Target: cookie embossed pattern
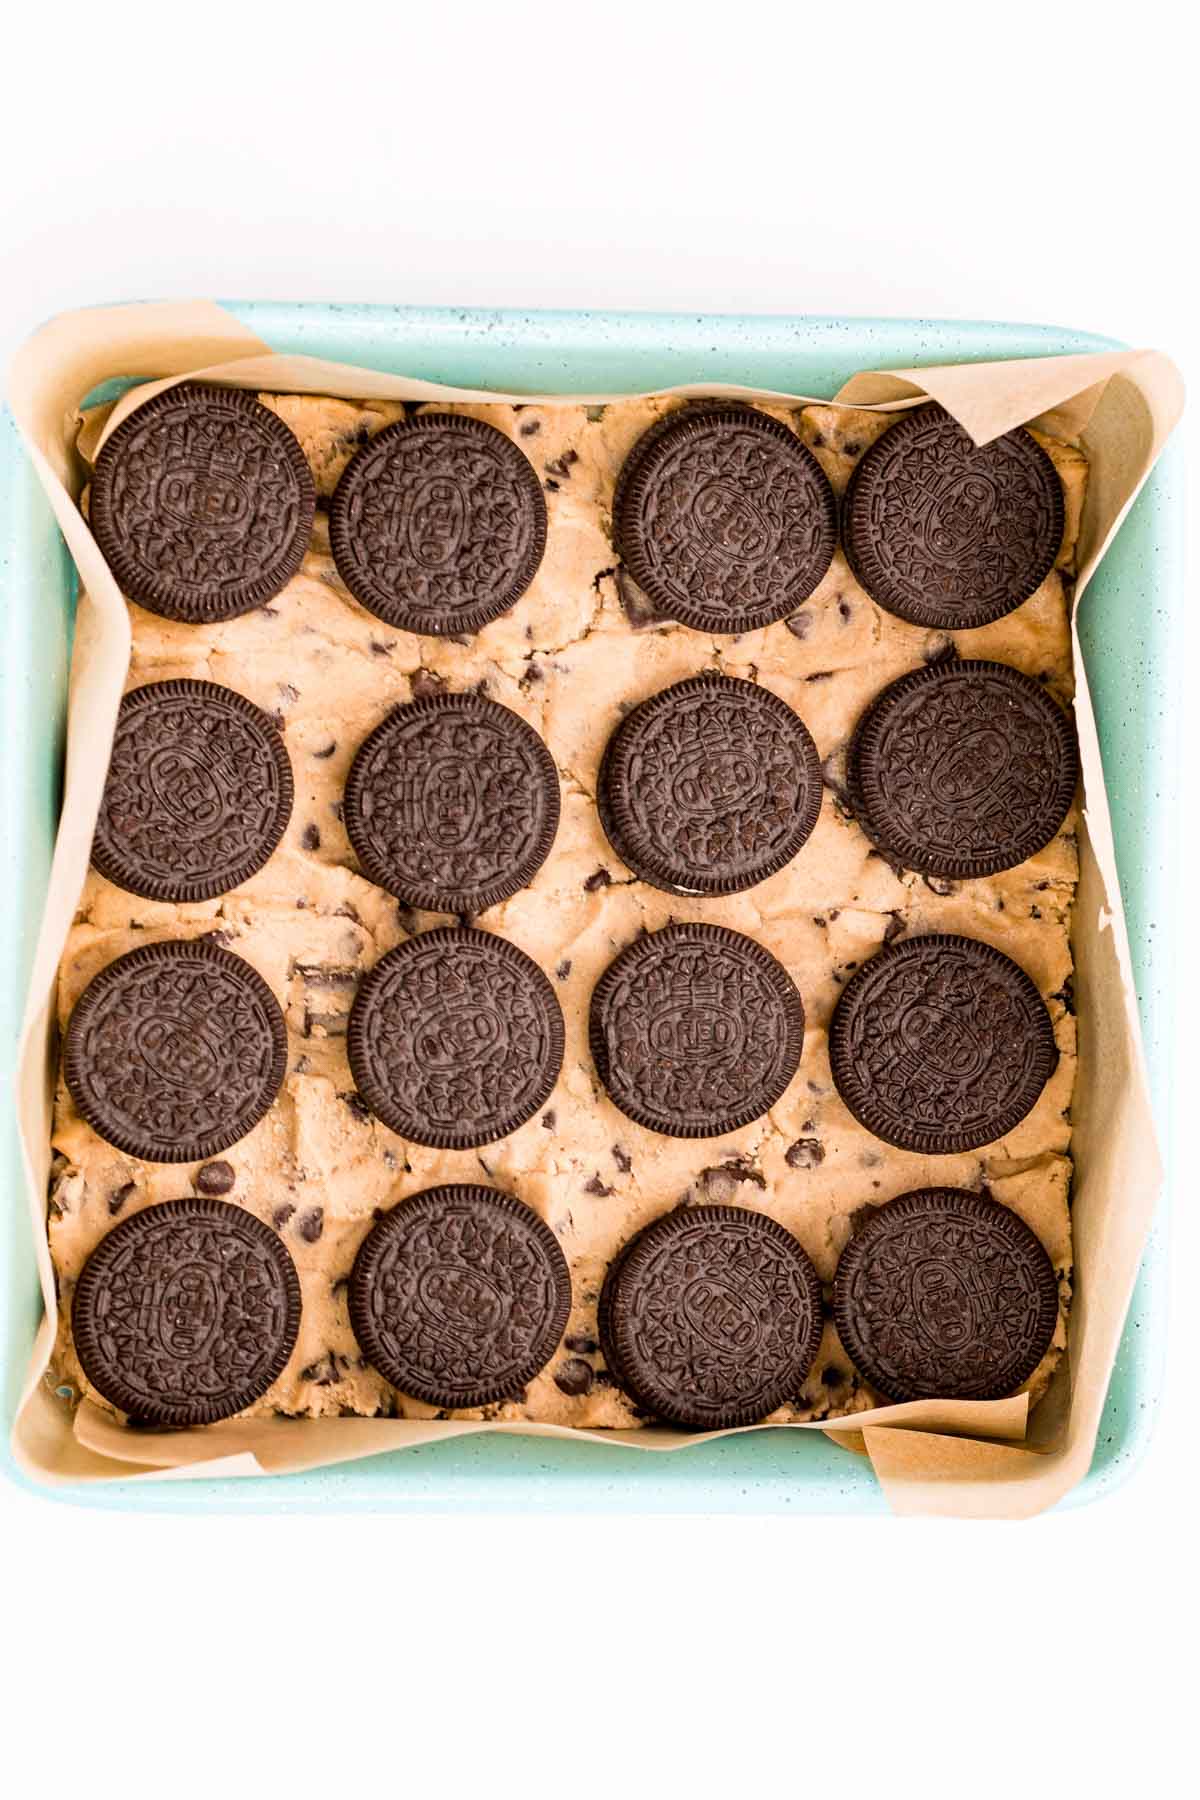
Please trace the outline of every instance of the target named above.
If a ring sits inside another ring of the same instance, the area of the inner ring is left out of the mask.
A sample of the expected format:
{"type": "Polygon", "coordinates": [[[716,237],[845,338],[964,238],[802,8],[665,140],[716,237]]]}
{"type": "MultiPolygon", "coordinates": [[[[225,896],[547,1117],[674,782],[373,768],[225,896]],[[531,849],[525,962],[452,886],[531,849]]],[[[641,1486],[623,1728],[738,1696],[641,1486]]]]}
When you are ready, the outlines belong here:
{"type": "Polygon", "coordinates": [[[693,407],[672,414],[647,431],[623,470],[613,503],[617,544],[632,577],[665,615],[698,630],[731,633],[761,628],[793,613],[817,586],[831,563],[836,541],[836,505],[827,477],[810,451],[780,422],[747,407],[693,407]]]}
{"type": "Polygon", "coordinates": [[[362,448],[346,468],[330,505],[330,543],[341,577],[359,602],[393,626],[428,635],[472,633],[512,606],[529,585],[541,561],[546,539],[546,508],[541,488],[523,453],[492,424],[459,415],[430,413],[387,427],[362,448]]]}
{"type": "Polygon", "coordinates": [[[816,1356],[822,1336],[822,1286],[811,1262],[795,1239],[774,1220],[729,1206],[709,1205],[670,1213],[639,1233],[612,1266],[601,1297],[599,1327],[607,1359],[623,1383],[651,1414],[683,1427],[717,1429],[754,1423],[799,1391],[816,1356]]]}
{"type": "Polygon", "coordinates": [[[121,1222],[95,1249],[81,1275],[72,1300],[72,1324],[80,1361],[97,1390],[136,1421],[177,1427],[210,1423],[239,1412],[267,1391],[284,1369],[299,1331],[301,1288],[292,1260],[276,1235],[246,1210],[218,1199],[201,1197],[167,1201],[121,1222]]]}
{"type": "Polygon", "coordinates": [[[848,983],[836,1009],[830,1033],[830,1064],[843,1101],[867,1129],[897,1147],[927,1155],[946,1155],[990,1145],[1015,1128],[1035,1104],[1058,1061],[1052,1024],[1035,985],[1011,959],[980,941],[952,936],[926,936],[880,950],[848,983]]]}
{"type": "Polygon", "coordinates": [[[843,545],[857,579],[878,604],[913,624],[951,629],[978,627],[1005,616],[1033,594],[1053,566],[1063,537],[1064,503],[1054,464],[1029,433],[1019,428],[980,447],[943,409],[926,405],[890,427],[855,468],[843,509],[843,545]]]}
{"type": "Polygon", "coordinates": [[[375,1225],[358,1251],[350,1281],[350,1315],[364,1354],[400,1389],[440,1408],[477,1406],[517,1396],[546,1363],[565,1329],[571,1306],[571,1279],[561,1248],[545,1222],[516,1198],[471,1184],[430,1190],[404,1201],[375,1225]]]}
{"type": "Polygon", "coordinates": [[[767,1112],[788,1087],[799,1063],[805,1030],[801,997],[784,968],[754,940],[715,924],[672,925],[633,944],[616,959],[595,989],[590,1014],[591,1049],[597,1070],[614,1103],[640,1124],[675,1137],[713,1137],[747,1124],[767,1112]]]}
{"type": "Polygon", "coordinates": [[[92,864],[116,884],[143,897],[163,901],[193,902],[213,898],[240,885],[265,864],[285,832],[293,801],[293,776],[280,734],[263,711],[236,691],[203,680],[179,680],[143,685],[126,694],[120,707],[104,796],[92,850],[92,864]]]}
{"type": "Polygon", "coordinates": [[[397,707],[361,746],[347,780],[344,805],[346,830],[368,878],[411,905],[436,912],[477,913],[507,898],[530,881],[551,851],[560,815],[559,782],[554,762],[538,734],[512,710],[476,694],[437,694],[397,707]]]}
{"type": "Polygon", "coordinates": [[[267,1113],[282,1083],[288,1058],[284,1018],[270,989],[253,967],[208,939],[166,941],[138,948],[110,963],[91,981],[72,1013],[64,1049],[64,1078],[82,1114],[108,1143],[148,1162],[181,1163],[204,1159],[237,1143],[267,1113]]]}
{"type": "Polygon", "coordinates": [[[421,933],[383,958],[363,981],[351,1012],[347,1051],[358,1090],[367,1105],[391,1128],[414,1143],[447,1148],[474,1147],[506,1137],[532,1116],[551,1094],[562,1063],[564,1032],[561,1009],[550,983],[535,963],[513,944],[483,930],[447,928],[421,933]]]}
{"type": "Polygon", "coordinates": [[[1070,809],[1078,780],[1078,750],[1071,720],[1037,682],[1006,665],[980,661],[960,661],[916,671],[891,684],[867,710],[850,752],[850,779],[856,814],[875,843],[905,866],[949,878],[980,878],[1020,864],[1052,842],[1070,809]]]}
{"type": "Polygon", "coordinates": [[[712,673],[675,685],[637,707],[609,740],[598,781],[597,802],[605,831],[625,862],[644,878],[669,891],[722,895],[750,888],[788,864],[811,835],[819,816],[822,788],[820,759],[804,723],[781,699],[750,682],[712,673]]]}
{"type": "Polygon", "coordinates": [[[98,457],[91,492],[90,523],[115,577],[132,600],[167,617],[196,623],[230,618],[247,612],[278,594],[301,567],[314,517],[315,491],[308,464],[294,436],[271,411],[248,394],[185,381],[150,400],[114,432],[98,457]]]}
{"type": "Polygon", "coordinates": [[[1049,1347],[1058,1315],[1058,1288],[1052,1264],[1036,1236],[1016,1215],[985,1196],[954,1189],[934,1188],[906,1194],[878,1208],[841,1256],[835,1284],[834,1309],[840,1338],[874,1386],[894,1401],[934,1397],[986,1399],[1006,1396],[1027,1380],[1049,1347]]]}

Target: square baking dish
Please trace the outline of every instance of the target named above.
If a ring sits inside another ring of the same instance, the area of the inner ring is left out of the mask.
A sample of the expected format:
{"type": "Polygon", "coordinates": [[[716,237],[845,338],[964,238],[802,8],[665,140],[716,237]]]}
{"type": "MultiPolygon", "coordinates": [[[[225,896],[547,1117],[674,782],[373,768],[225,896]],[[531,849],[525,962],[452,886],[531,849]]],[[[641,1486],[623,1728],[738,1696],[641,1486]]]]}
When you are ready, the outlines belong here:
{"type": "MultiPolygon", "coordinates": [[[[457,385],[546,392],[646,391],[681,382],[726,382],[832,396],[855,371],[1121,349],[1111,340],[1055,328],[978,322],[790,317],[492,311],[279,303],[226,303],[228,311],[277,351],[302,353],[457,385]]],[[[491,1434],[388,1453],[337,1467],[271,1478],[102,1483],[33,1490],[96,1508],[155,1511],[383,1511],[884,1512],[886,1506],[868,1463],[813,1432],[767,1431],[738,1436],[661,1456],[548,1438],[491,1434]]],[[[11,1095],[14,1049],[57,824],[68,654],[75,597],[75,571],[8,413],[0,421],[0,570],[4,591],[3,717],[5,722],[3,888],[8,913],[0,991],[6,1100],[0,1122],[0,1167],[6,1199],[0,1231],[0,1347],[6,1474],[32,1488],[12,1463],[6,1443],[41,1306],[25,1209],[11,1095]]],[[[1090,583],[1080,632],[1099,730],[1141,1016],[1160,1130],[1167,1140],[1165,1057],[1170,1028],[1168,972],[1172,962],[1170,814],[1158,772],[1173,765],[1180,630],[1182,495],[1177,450],[1167,448],[1090,583]]],[[[1152,1427],[1164,1352],[1165,1236],[1161,1214],[1148,1243],[1116,1362],[1090,1473],[1063,1504],[1078,1504],[1112,1490],[1137,1465],[1152,1427]]],[[[111,399],[125,384],[109,384],[90,399],[111,399]]]]}

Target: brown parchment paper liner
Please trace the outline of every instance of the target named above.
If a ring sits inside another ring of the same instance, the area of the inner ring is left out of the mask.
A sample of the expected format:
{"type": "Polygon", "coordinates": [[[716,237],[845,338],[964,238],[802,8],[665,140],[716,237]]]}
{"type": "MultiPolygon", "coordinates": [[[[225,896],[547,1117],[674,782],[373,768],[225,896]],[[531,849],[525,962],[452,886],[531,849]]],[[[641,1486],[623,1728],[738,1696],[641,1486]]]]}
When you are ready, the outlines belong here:
{"type": "MultiPolygon", "coordinates": [[[[678,1452],[712,1437],[660,1428],[603,1432],[521,1422],[244,1419],[186,1432],[132,1432],[88,1401],[73,1416],[42,1381],[56,1335],[55,1281],[46,1236],[46,1202],[56,1054],[53,1014],[57,968],[84,880],[130,648],[128,609],[75,502],[85,473],[76,448],[79,404],[100,381],[117,376],[146,378],[89,428],[89,456],[126,414],[173,381],[189,374],[247,389],[390,400],[602,402],[630,396],[514,394],[453,388],[301,356],[276,354],[213,301],[89,309],[56,318],[22,346],[10,372],[10,403],[81,576],[71,675],[63,809],[20,1044],[16,1098],[45,1316],[34,1345],[11,1439],[17,1463],[32,1478],[49,1483],[296,1472],[479,1430],[586,1439],[652,1452],[678,1452]]],[[[1009,1518],[1034,1514],[1065,1494],[1087,1472],[1123,1321],[1161,1180],[1094,717],[1078,642],[1073,632],[1084,803],[1073,935],[1080,1055],[1073,1111],[1075,1284],[1067,1356],[1028,1425],[1026,1396],[993,1402],[925,1401],[861,1412],[841,1421],[748,1429],[820,1430],[868,1457],[896,1512],[1009,1518]]],[[[1182,411],[1182,382],[1172,362],[1156,351],[1132,351],[856,375],[835,398],[843,404],[897,411],[936,398],[982,443],[1023,422],[1080,443],[1090,462],[1080,535],[1078,597],[1182,411]]],[[[719,394],[803,403],[826,399],[718,384],[691,384],[668,390],[679,395],[719,394]]]]}

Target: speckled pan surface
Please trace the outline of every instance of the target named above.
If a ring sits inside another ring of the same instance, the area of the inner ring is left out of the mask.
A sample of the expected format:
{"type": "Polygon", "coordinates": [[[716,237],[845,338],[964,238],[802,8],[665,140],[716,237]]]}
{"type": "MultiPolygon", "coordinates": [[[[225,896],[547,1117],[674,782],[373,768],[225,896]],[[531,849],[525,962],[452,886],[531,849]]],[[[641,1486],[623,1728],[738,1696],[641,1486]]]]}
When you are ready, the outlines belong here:
{"type": "MultiPolygon", "coordinates": [[[[939,321],[589,313],[532,313],[257,303],[229,305],[230,312],[274,347],[462,385],[563,392],[634,391],[705,379],[831,396],[855,370],[1109,350],[1113,341],[1057,328],[939,321]]],[[[766,1431],[689,1448],[673,1455],[496,1434],[388,1454],[340,1467],[279,1478],[59,1487],[53,1497],[107,1509],[154,1511],[586,1511],[779,1513],[881,1512],[887,1509],[868,1466],[814,1432],[766,1431]]],[[[1105,763],[1135,973],[1160,1124],[1166,1135],[1163,1055],[1170,1031],[1172,816],[1155,771],[1170,760],[1176,730],[1183,492],[1176,450],[1168,448],[1089,587],[1080,629],[1105,763]]],[[[57,816],[67,657],[74,604],[74,572],[8,413],[0,421],[0,556],[3,716],[15,724],[3,764],[4,951],[0,973],[4,1091],[10,1095],[15,1038],[44,893],[57,816]]],[[[1110,1492],[1135,1467],[1148,1440],[1160,1383],[1165,1289],[1165,1227],[1161,1217],[1150,1239],[1119,1353],[1090,1474],[1065,1505],[1110,1492]]],[[[0,1348],[5,1472],[16,1481],[6,1442],[40,1309],[10,1099],[0,1121],[5,1204],[0,1215],[0,1348]]]]}

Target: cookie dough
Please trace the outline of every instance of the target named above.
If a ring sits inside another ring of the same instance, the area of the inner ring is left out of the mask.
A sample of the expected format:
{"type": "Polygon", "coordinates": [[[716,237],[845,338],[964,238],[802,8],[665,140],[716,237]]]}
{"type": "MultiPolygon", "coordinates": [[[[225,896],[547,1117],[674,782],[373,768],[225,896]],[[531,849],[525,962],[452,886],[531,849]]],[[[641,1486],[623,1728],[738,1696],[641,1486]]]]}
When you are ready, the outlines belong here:
{"type": "MultiPolygon", "coordinates": [[[[619,566],[610,540],[615,475],[637,438],[681,402],[663,398],[607,405],[478,405],[454,409],[494,423],[526,452],[542,482],[550,520],[545,558],[529,591],[508,613],[465,641],[437,640],[392,629],[350,598],[333,565],[328,539],[328,501],[341,471],[360,444],[408,410],[400,404],[261,395],[294,430],[310,462],[319,498],[309,554],[282,594],[243,618],[188,626],[133,606],[129,684],[199,676],[239,690],[277,718],[290,753],[297,791],[285,840],[261,871],[224,898],[187,906],[136,899],[92,871],[61,966],[59,1017],[64,1024],[87,981],[125,950],[163,937],[213,935],[260,971],[285,1008],[290,1061],[283,1091],[267,1117],[221,1159],[232,1168],[230,1197],[280,1232],[300,1271],[304,1318],[285,1373],[251,1411],[300,1415],[463,1416],[628,1428],[643,1418],[607,1372],[597,1343],[596,1301],[609,1260],[637,1229],[680,1203],[724,1201],[763,1211],[790,1229],[813,1259],[827,1292],[857,1212],[921,1185],[989,1191],[1036,1231],[1052,1258],[1062,1309],[1051,1349],[1027,1385],[1039,1395],[1063,1346],[1070,1297],[1070,1109],[1076,1049],[1069,909],[1077,878],[1073,808],[1054,841],[1016,870],[974,881],[939,880],[896,870],[874,850],[850,814],[845,785],[846,744],[866,703],[905,671],[946,656],[994,658],[1033,675],[1065,703],[1073,691],[1068,620],[1071,572],[1087,465],[1073,446],[1042,438],[1064,486],[1067,525],[1056,567],[1029,600],[1005,619],[955,635],[926,631],[879,610],[854,581],[840,550],[814,596],[789,621],[719,639],[662,620],[619,566]],[[566,1053],[558,1085],[538,1114],[502,1142],[465,1151],[421,1149],[383,1127],[354,1091],[346,1058],[347,1013],[362,973],[410,934],[454,920],[407,908],[361,877],[342,820],[342,793],[353,755],[394,703],[430,692],[477,689],[528,720],[543,736],[560,770],[562,817],[555,847],[529,887],[468,921],[514,941],[542,966],[560,998],[566,1023],[566,1053]],[[348,1322],[347,1282],[357,1248],[380,1212],[409,1194],[442,1183],[491,1183],[532,1205],[555,1231],[572,1270],[573,1310],[562,1344],[522,1399],[448,1415],[401,1394],[365,1363],[348,1322]],[[1031,974],[1050,1010],[1061,1060],[1036,1105],[1009,1137],[970,1155],[928,1158],[892,1149],[860,1128],[836,1095],[827,1061],[827,1028],[841,985],[882,944],[919,932],[960,932],[995,945],[1031,974]],[[825,791],[814,835],[790,865],[749,892],[707,901],[666,894],[635,878],[609,846],[593,803],[603,747],[617,720],[668,684],[714,669],[761,683],[800,714],[823,760],[825,791]],[[618,950],[671,921],[705,921],[737,928],[762,943],[784,964],[800,989],[807,1012],[803,1062],[768,1117],[712,1140],[677,1140],[641,1128],[617,1110],[600,1086],[587,1048],[591,989],[618,950]]],[[[49,1381],[70,1397],[99,1398],[83,1379],[69,1333],[70,1296],[87,1255],[109,1228],[143,1206],[201,1189],[201,1168],[140,1163],[103,1144],[58,1088],[49,1224],[61,1326],[49,1381]]],[[[892,421],[885,416],[828,406],[762,408],[794,430],[817,455],[839,495],[857,459],[892,421]]],[[[827,1319],[822,1346],[803,1390],[771,1416],[778,1421],[830,1418],[876,1404],[827,1319]]]]}

